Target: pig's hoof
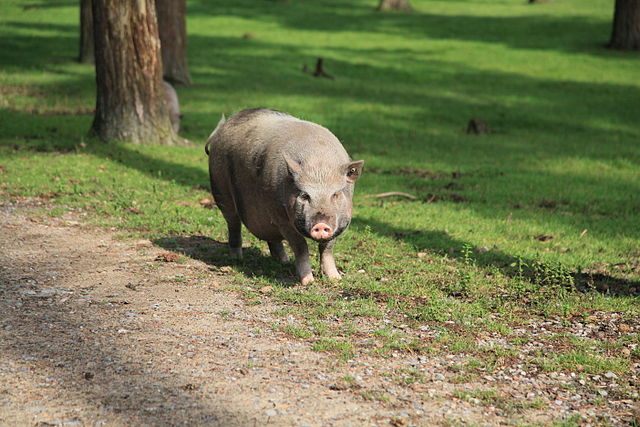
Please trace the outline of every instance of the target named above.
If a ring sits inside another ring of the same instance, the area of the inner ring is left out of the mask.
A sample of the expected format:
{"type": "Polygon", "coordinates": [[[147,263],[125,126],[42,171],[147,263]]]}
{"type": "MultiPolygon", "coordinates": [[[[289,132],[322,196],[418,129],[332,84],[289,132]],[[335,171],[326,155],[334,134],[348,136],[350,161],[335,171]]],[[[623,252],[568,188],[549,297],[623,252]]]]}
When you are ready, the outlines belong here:
{"type": "Polygon", "coordinates": [[[236,259],[242,259],[242,248],[230,248],[230,257],[236,259]]]}
{"type": "Polygon", "coordinates": [[[322,269],[322,272],[324,276],[330,280],[341,280],[341,275],[335,267],[332,268],[322,269]]]}
{"type": "Polygon", "coordinates": [[[326,274],[326,277],[330,280],[341,280],[342,277],[341,277],[340,273],[336,272],[332,274],[326,274]]]}
{"type": "Polygon", "coordinates": [[[308,274],[300,278],[300,284],[303,286],[305,286],[312,282],[313,282],[314,279],[312,273],[308,273],[308,274]]]}

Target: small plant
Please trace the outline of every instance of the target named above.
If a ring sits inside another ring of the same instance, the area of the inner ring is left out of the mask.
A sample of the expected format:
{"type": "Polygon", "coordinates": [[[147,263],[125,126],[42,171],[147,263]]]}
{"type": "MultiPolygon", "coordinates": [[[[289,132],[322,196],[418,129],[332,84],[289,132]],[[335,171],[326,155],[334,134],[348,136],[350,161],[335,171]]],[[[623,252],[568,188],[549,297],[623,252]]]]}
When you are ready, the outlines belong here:
{"type": "Polygon", "coordinates": [[[354,347],[352,343],[347,341],[342,341],[335,338],[329,337],[321,337],[318,341],[314,342],[312,346],[312,350],[320,352],[329,352],[334,353],[341,358],[346,360],[351,358],[355,355],[354,347]]]}
{"type": "Polygon", "coordinates": [[[307,328],[295,325],[289,324],[284,329],[285,332],[297,338],[306,339],[311,338],[309,337],[313,336],[313,332],[307,328]]]}

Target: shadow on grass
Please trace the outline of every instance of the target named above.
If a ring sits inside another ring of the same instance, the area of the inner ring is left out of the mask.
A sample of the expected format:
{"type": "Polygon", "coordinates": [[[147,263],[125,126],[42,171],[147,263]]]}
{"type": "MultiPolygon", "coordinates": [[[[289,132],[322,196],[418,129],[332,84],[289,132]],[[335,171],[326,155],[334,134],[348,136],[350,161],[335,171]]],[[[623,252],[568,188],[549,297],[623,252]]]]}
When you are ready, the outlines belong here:
{"type": "Polygon", "coordinates": [[[174,236],[160,237],[153,239],[153,243],[165,249],[180,253],[190,258],[202,261],[217,271],[224,271],[223,267],[231,267],[243,273],[246,278],[253,280],[262,278],[267,279],[273,279],[285,286],[296,286],[295,269],[292,262],[282,263],[265,254],[255,247],[243,247],[243,258],[239,260],[230,257],[227,243],[217,241],[206,236],[174,236]]]}
{"type": "Polygon", "coordinates": [[[239,0],[232,3],[199,1],[190,2],[188,15],[223,16],[241,17],[245,19],[279,23],[283,27],[298,30],[309,30],[333,32],[344,31],[387,34],[412,38],[425,38],[445,40],[473,41],[500,44],[522,49],[553,50],[587,53],[598,55],[614,55],[604,48],[610,35],[611,15],[598,19],[581,16],[558,16],[553,14],[553,9],[530,6],[523,0],[521,4],[523,13],[518,16],[466,15],[462,7],[453,5],[450,10],[461,10],[459,14],[416,11],[412,13],[380,13],[374,10],[375,2],[347,2],[338,0],[294,2],[256,2],[252,0],[239,0]]]}
{"type": "Polygon", "coordinates": [[[418,252],[427,251],[443,256],[453,257],[463,261],[466,256],[470,256],[473,263],[484,269],[494,269],[511,278],[527,280],[533,284],[541,286],[555,285],[570,286],[581,292],[597,291],[611,296],[640,296],[640,282],[612,276],[606,273],[596,272],[571,271],[558,264],[545,264],[540,261],[513,256],[496,249],[491,249],[484,253],[473,252],[473,245],[469,242],[454,238],[444,231],[438,230],[420,230],[395,226],[389,223],[370,218],[364,220],[355,218],[352,224],[361,229],[368,227],[376,234],[394,239],[410,245],[418,252]],[[465,255],[465,251],[472,251],[471,255],[465,255]]]}

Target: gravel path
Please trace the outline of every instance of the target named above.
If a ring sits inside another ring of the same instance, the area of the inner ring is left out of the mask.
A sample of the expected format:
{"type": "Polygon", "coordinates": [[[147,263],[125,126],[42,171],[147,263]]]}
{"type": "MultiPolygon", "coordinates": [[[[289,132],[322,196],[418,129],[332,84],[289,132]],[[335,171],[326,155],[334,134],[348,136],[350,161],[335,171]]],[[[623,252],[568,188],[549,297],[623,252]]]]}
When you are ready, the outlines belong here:
{"type": "Polygon", "coordinates": [[[271,314],[278,307],[269,303],[247,306],[235,293],[223,290],[228,280],[205,263],[190,259],[183,263],[156,261],[166,251],[147,240],[118,240],[113,234],[86,227],[79,215],[47,220],[33,219],[23,207],[0,204],[0,426],[169,425],[310,425],[512,425],[519,422],[545,424],[574,415],[587,424],[628,422],[633,404],[608,405],[603,412],[570,404],[571,396],[556,399],[548,390],[574,380],[569,375],[532,377],[513,368],[500,378],[485,378],[477,383],[454,383],[448,366],[460,362],[461,355],[423,356],[399,355],[389,358],[362,357],[346,362],[310,350],[310,344],[278,332],[274,326],[287,320],[271,314]],[[485,388],[499,391],[511,400],[539,397],[544,404],[540,407],[513,410],[459,394],[485,388]],[[398,372],[420,372],[425,381],[401,383],[398,372]]]}

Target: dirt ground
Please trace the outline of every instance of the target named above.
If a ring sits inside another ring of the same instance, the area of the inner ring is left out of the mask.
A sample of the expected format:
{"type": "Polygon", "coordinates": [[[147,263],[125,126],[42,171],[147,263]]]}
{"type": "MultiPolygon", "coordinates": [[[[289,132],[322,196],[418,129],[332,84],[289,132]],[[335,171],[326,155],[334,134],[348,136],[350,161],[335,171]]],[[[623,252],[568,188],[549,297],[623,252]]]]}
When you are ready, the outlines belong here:
{"type": "MultiPolygon", "coordinates": [[[[262,426],[267,425],[512,425],[516,422],[548,422],[579,414],[590,424],[602,420],[601,415],[554,403],[514,414],[501,408],[456,398],[453,392],[476,389],[483,384],[453,384],[445,367],[459,356],[426,356],[398,355],[388,358],[360,357],[347,362],[311,350],[310,343],[287,336],[273,326],[287,321],[271,313],[278,307],[269,303],[248,306],[234,293],[224,289],[228,279],[210,265],[191,259],[183,263],[156,261],[165,250],[146,240],[119,240],[112,234],[86,226],[79,215],[43,220],[31,216],[25,207],[6,203],[0,204],[0,426],[73,426],[96,425],[119,426],[164,425],[262,426]],[[394,381],[392,373],[404,369],[420,369],[429,381],[407,385],[394,381]]],[[[506,385],[514,396],[536,393],[539,384],[532,380],[514,381],[506,385]]],[[[616,424],[618,407],[612,406],[606,422],[616,424]]],[[[554,399],[542,394],[546,402],[554,399]]]]}

